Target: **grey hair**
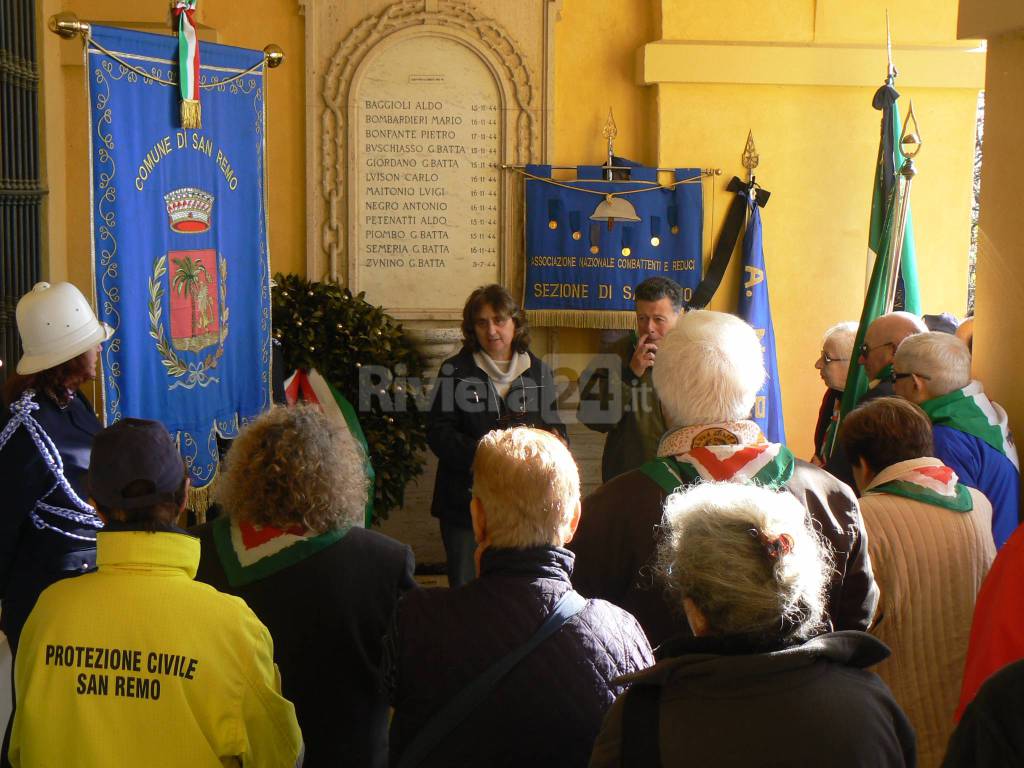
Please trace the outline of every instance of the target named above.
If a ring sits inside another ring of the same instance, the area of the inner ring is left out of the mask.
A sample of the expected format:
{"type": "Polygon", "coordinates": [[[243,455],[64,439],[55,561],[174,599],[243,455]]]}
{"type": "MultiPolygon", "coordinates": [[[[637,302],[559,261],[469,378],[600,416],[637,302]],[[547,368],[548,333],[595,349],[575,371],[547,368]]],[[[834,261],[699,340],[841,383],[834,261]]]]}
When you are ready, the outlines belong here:
{"type": "Polygon", "coordinates": [[[660,344],[653,373],[655,387],[670,428],[747,419],[766,375],[760,340],[752,327],[736,316],[715,311],[697,310],[684,314],[660,344]]]}
{"type": "Polygon", "coordinates": [[[971,380],[971,354],[965,343],[958,337],[942,332],[927,332],[907,337],[897,349],[894,360],[894,366],[905,372],[915,373],[927,377],[927,391],[933,397],[938,397],[967,386],[971,380]]]}
{"type": "Polygon", "coordinates": [[[712,634],[745,636],[762,640],[785,641],[810,638],[825,625],[826,592],[833,561],[830,546],[814,531],[804,507],[791,493],[745,484],[706,482],[667,497],[662,524],[668,532],[659,548],[658,570],[680,600],[688,596],[706,617],[712,634]],[[774,539],[786,533],[792,541],[791,549],[772,558],[760,538],[774,539]]]}
{"type": "Polygon", "coordinates": [[[845,321],[836,324],[827,329],[824,334],[822,340],[823,345],[834,336],[842,347],[842,352],[848,359],[853,357],[853,348],[856,338],[856,334],[859,326],[857,322],[851,321],[845,321]]]}

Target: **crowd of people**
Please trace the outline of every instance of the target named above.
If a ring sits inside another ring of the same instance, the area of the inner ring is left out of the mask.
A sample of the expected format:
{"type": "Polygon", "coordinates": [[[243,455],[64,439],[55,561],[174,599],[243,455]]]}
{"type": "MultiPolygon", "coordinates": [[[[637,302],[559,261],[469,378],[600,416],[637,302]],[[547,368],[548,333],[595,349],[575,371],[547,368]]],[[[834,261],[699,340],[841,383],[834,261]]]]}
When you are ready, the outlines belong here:
{"type": "Polygon", "coordinates": [[[128,417],[102,429],[79,387],[95,377],[99,348],[111,335],[73,285],[39,283],[17,306],[17,321],[25,353],[7,382],[0,431],[0,471],[10,499],[0,515],[0,624],[14,655],[15,706],[1,760],[15,766],[614,766],[703,765],[958,766],[1024,763],[1024,627],[1018,603],[1024,588],[1024,539],[1019,522],[1019,468],[1006,414],[972,377],[969,336],[950,320],[892,312],[871,323],[856,350],[857,324],[841,322],[827,330],[816,366],[826,386],[808,462],[766,438],[750,415],[766,374],[758,333],[735,315],[684,310],[680,286],[659,276],[635,287],[637,332],[623,337],[581,376],[580,422],[606,435],[601,486],[584,498],[550,369],[531,351],[528,318],[505,288],[492,284],[474,291],[463,308],[463,348],[439,369],[428,419],[428,444],[439,459],[432,508],[447,555],[449,588],[419,589],[410,548],[362,525],[370,486],[361,449],[350,434],[311,405],[275,408],[248,424],[231,446],[215,493],[220,515],[190,531],[181,527],[190,483],[177,446],[161,423],[128,417]],[[842,394],[855,358],[872,380],[868,391],[846,414],[842,394]]]}

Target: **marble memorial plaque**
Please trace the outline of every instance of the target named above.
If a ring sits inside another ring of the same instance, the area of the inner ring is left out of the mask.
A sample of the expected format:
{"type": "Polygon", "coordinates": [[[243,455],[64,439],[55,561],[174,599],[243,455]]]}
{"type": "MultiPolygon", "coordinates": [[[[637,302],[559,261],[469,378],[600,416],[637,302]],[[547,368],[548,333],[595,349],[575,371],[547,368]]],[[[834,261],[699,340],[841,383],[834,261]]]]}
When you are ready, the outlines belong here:
{"type": "Polygon", "coordinates": [[[390,45],[382,44],[368,62],[352,93],[350,157],[351,200],[350,255],[354,288],[365,292],[368,300],[398,314],[460,310],[468,294],[479,285],[500,281],[499,241],[501,108],[498,86],[488,65],[467,46],[450,37],[409,36],[390,45]]]}

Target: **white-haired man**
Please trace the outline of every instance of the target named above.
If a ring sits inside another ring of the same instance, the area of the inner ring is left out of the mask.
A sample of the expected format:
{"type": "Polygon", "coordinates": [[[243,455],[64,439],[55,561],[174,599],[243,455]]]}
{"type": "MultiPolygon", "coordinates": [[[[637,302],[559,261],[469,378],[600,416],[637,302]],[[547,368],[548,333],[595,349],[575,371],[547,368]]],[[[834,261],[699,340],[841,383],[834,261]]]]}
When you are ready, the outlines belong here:
{"type": "MultiPolygon", "coordinates": [[[[860,399],[860,403],[879,397],[893,395],[892,364],[896,349],[904,339],[915,334],[927,332],[927,327],[919,317],[909,312],[897,311],[879,316],[867,328],[862,346],[853,353],[858,355],[857,361],[862,364],[869,379],[869,389],[860,399]]],[[[857,488],[851,465],[838,441],[831,435],[826,438],[831,447],[831,451],[822,455],[825,459],[825,469],[851,487],[857,488]]]]}
{"type": "Polygon", "coordinates": [[[662,343],[654,376],[669,427],[659,446],[659,458],[600,487],[583,501],[583,517],[572,546],[577,555],[574,585],[582,594],[605,598],[636,615],[653,645],[687,630],[685,619],[670,608],[652,575],[664,499],[671,491],[707,480],[757,483],[772,488],[785,488],[803,503],[814,523],[831,544],[836,565],[828,589],[828,617],[835,629],[866,629],[879,599],[868,557],[862,522],[853,490],[816,466],[796,459],[785,446],[768,442],[749,415],[766,374],[759,340],[753,328],[735,316],[709,311],[697,311],[686,314],[662,343]]]}
{"type": "Polygon", "coordinates": [[[820,407],[814,435],[815,454],[811,462],[818,466],[823,466],[825,462],[824,457],[828,452],[825,447],[826,438],[831,439],[834,429],[832,425],[837,424],[842,396],[846,383],[858,326],[856,322],[848,321],[836,324],[827,329],[823,337],[821,352],[814,365],[827,388],[820,407]]]}
{"type": "Polygon", "coordinates": [[[478,577],[460,588],[418,590],[403,597],[385,645],[384,673],[395,710],[390,733],[391,763],[424,766],[479,765],[585,765],[606,711],[624,687],[611,682],[618,676],[642,670],[653,663],[649,644],[636,619],[603,600],[585,600],[572,590],[573,554],[563,547],[572,537],[580,517],[579,474],[567,447],[551,433],[521,427],[487,433],[477,445],[473,467],[472,523],[476,542],[478,577]]]}
{"type": "Polygon", "coordinates": [[[1020,483],[1018,455],[1009,429],[1007,413],[998,404],[989,400],[980,381],[971,379],[971,355],[965,343],[955,336],[936,331],[909,337],[898,348],[894,362],[895,392],[922,407],[932,421],[935,456],[954,469],[963,484],[978,490],[988,498],[993,508],[992,528],[996,548],[1002,546],[1018,524],[1020,483]]]}

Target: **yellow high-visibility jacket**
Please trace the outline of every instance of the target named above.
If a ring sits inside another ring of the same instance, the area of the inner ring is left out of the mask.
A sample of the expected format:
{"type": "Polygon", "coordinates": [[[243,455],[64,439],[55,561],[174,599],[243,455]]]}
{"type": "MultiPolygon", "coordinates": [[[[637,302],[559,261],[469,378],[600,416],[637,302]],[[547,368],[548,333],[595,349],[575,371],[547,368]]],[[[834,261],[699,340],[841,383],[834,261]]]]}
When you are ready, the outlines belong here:
{"type": "Polygon", "coordinates": [[[194,768],[228,765],[292,767],[301,759],[302,741],[293,705],[282,697],[270,633],[243,601],[193,581],[201,553],[198,539],[180,532],[116,531],[97,534],[97,572],[55,583],[42,594],[25,626],[15,662],[16,710],[9,756],[14,766],[41,767],[187,766],[194,768]]]}

